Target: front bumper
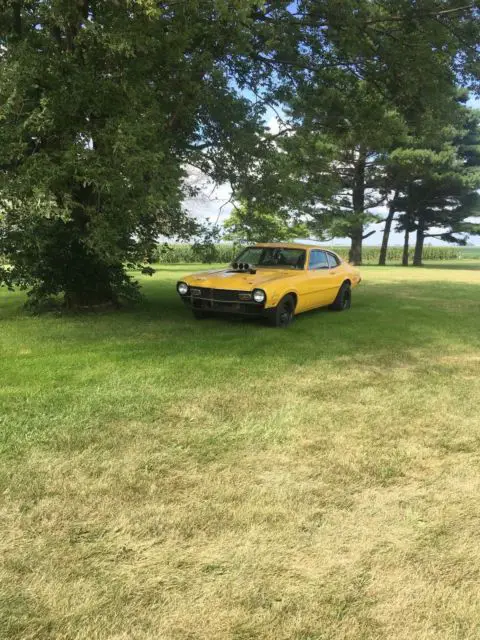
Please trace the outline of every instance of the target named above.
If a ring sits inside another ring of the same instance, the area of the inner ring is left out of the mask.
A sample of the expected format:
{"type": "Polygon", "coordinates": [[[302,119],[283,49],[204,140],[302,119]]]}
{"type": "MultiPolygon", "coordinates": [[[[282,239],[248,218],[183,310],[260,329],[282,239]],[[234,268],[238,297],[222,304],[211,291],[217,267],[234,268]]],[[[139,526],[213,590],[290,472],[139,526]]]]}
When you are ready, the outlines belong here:
{"type": "Polygon", "coordinates": [[[253,301],[240,300],[239,295],[246,295],[251,292],[213,289],[207,289],[191,288],[189,292],[185,295],[179,294],[185,305],[193,310],[203,311],[217,314],[225,314],[248,317],[267,317],[272,313],[272,308],[265,309],[265,303],[257,303],[253,301]]]}

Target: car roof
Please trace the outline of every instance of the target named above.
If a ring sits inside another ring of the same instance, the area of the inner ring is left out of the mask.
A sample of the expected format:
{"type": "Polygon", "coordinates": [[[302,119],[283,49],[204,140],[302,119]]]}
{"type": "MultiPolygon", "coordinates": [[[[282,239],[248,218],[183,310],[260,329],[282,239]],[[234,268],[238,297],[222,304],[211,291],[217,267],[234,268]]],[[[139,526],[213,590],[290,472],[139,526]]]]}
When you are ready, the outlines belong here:
{"type": "Polygon", "coordinates": [[[253,246],[262,247],[277,247],[281,248],[302,249],[306,250],[309,249],[315,249],[328,251],[333,252],[332,250],[321,246],[307,243],[287,243],[283,242],[273,243],[265,243],[257,243],[253,246]]]}

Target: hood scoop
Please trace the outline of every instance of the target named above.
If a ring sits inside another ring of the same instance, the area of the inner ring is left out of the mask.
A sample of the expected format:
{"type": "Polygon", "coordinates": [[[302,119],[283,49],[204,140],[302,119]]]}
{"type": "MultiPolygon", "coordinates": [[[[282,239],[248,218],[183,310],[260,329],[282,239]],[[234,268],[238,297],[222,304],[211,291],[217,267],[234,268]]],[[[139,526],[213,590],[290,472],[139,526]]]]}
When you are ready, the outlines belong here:
{"type": "Polygon", "coordinates": [[[252,264],[246,263],[239,263],[235,262],[231,264],[231,269],[228,270],[228,273],[248,273],[253,275],[257,273],[252,264]]]}

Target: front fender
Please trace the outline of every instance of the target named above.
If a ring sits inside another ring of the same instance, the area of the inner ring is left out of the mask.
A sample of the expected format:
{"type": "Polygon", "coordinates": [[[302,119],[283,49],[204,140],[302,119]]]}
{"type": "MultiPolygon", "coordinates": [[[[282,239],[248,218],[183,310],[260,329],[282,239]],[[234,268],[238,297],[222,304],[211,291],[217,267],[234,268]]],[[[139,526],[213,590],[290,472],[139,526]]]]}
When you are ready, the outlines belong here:
{"type": "Polygon", "coordinates": [[[273,308],[277,306],[281,299],[286,295],[290,294],[294,294],[298,302],[299,297],[299,293],[295,287],[285,287],[279,288],[277,287],[269,291],[265,289],[267,296],[267,302],[265,306],[265,309],[273,308]]]}

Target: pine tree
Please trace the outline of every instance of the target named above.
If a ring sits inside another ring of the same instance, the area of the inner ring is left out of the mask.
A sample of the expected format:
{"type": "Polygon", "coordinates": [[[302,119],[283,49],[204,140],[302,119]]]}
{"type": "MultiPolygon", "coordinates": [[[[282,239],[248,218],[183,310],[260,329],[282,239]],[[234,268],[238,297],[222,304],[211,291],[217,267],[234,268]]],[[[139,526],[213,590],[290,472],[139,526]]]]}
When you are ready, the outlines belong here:
{"type": "Polygon", "coordinates": [[[480,113],[463,108],[460,113],[460,121],[456,130],[448,129],[438,135],[442,140],[426,149],[424,140],[417,140],[417,147],[398,149],[392,153],[391,163],[396,166],[398,192],[392,204],[398,212],[403,212],[399,219],[399,229],[406,232],[416,231],[416,240],[413,263],[416,267],[421,265],[425,239],[431,237],[458,244],[465,244],[469,234],[480,234],[480,225],[467,221],[480,213],[480,132],[479,128],[480,113]]]}

